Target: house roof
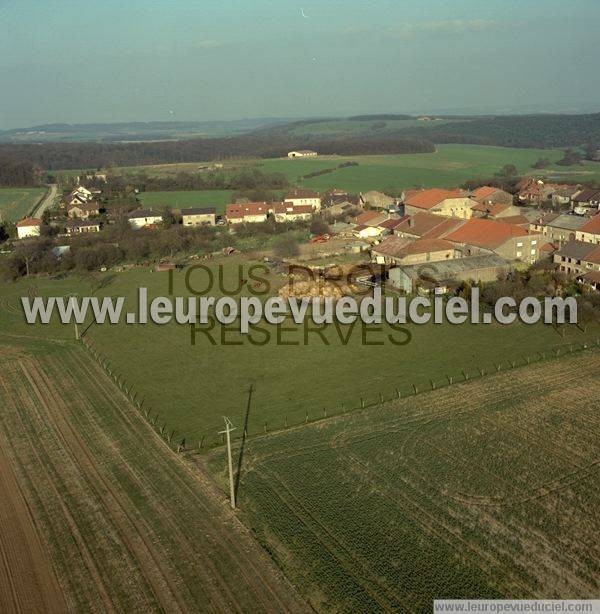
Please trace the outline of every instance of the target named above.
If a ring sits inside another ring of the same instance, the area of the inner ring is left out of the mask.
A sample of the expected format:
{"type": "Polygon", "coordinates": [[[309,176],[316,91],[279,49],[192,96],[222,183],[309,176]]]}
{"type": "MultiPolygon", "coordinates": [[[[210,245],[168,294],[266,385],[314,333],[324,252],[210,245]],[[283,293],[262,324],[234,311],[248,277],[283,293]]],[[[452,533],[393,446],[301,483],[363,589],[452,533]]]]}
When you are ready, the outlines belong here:
{"type": "Polygon", "coordinates": [[[586,222],[587,218],[575,215],[565,214],[561,214],[546,224],[551,227],[564,229],[571,230],[579,230],[586,222]]]}
{"type": "Polygon", "coordinates": [[[593,217],[579,228],[579,231],[592,234],[600,234],[600,214],[593,217]]]}
{"type": "Polygon", "coordinates": [[[486,213],[491,216],[496,216],[508,209],[513,205],[498,203],[491,203],[479,202],[471,208],[475,211],[486,213]]]}
{"type": "Polygon", "coordinates": [[[442,239],[422,239],[414,240],[393,236],[385,240],[373,249],[373,253],[399,258],[410,255],[453,250],[455,245],[442,239]]]}
{"type": "Polygon", "coordinates": [[[432,188],[414,193],[410,193],[405,199],[405,204],[424,209],[431,209],[447,199],[465,197],[465,193],[460,190],[449,190],[436,188],[432,188]]]}
{"type": "Polygon", "coordinates": [[[81,204],[76,204],[68,208],[69,212],[73,209],[79,209],[83,211],[98,211],[99,209],[98,204],[92,201],[90,202],[81,202],[81,204]]]}
{"type": "Polygon", "coordinates": [[[24,218],[24,219],[18,222],[17,222],[16,226],[21,228],[22,227],[34,227],[41,226],[43,221],[37,218],[24,218]]]}
{"type": "Polygon", "coordinates": [[[254,202],[250,203],[236,203],[227,205],[226,210],[226,217],[230,219],[244,218],[245,216],[262,215],[267,215],[275,206],[265,202],[254,202]]]}
{"type": "Polygon", "coordinates": [[[500,190],[496,187],[488,186],[482,186],[475,189],[472,193],[472,197],[476,200],[484,199],[488,198],[496,192],[500,190]]]}
{"type": "Polygon", "coordinates": [[[529,226],[530,222],[528,218],[523,215],[519,215],[507,216],[501,217],[496,220],[505,223],[517,225],[524,225],[529,226]]]}
{"type": "Polygon", "coordinates": [[[461,227],[446,236],[449,241],[460,243],[469,244],[488,249],[496,249],[514,237],[525,236],[529,234],[528,230],[519,226],[500,221],[472,218],[464,223],[461,227]]]}
{"type": "Polygon", "coordinates": [[[389,218],[388,214],[380,211],[373,210],[362,213],[355,218],[355,223],[362,225],[373,225],[377,226],[382,222],[389,218]]]}
{"type": "Polygon", "coordinates": [[[540,251],[545,252],[552,253],[558,250],[560,246],[556,243],[550,242],[544,244],[540,247],[540,251]]]}
{"type": "Polygon", "coordinates": [[[402,221],[406,216],[402,218],[390,218],[378,224],[379,227],[382,228],[390,230],[394,230],[402,221]]]}
{"type": "MultiPolygon", "coordinates": [[[[510,266],[506,260],[495,254],[487,254],[483,255],[463,258],[450,259],[439,261],[435,261],[435,275],[438,280],[445,280],[450,279],[460,274],[464,274],[472,271],[474,272],[483,269],[503,267],[509,268],[510,266]]],[[[422,279],[423,273],[423,263],[411,265],[403,265],[397,268],[406,274],[410,279],[422,279]]]]}
{"type": "Polygon", "coordinates": [[[396,226],[395,232],[404,232],[418,237],[439,238],[457,228],[464,223],[464,220],[460,220],[456,218],[449,218],[425,212],[420,212],[410,216],[405,216],[401,219],[401,223],[396,226]]]}
{"type": "Polygon", "coordinates": [[[584,274],[583,276],[583,280],[589,283],[598,284],[600,284],[600,272],[598,271],[590,271],[584,274]]]}
{"type": "Polygon", "coordinates": [[[71,220],[66,223],[66,227],[69,228],[95,227],[99,227],[100,223],[99,222],[80,220],[71,220]]]}
{"type": "Polygon", "coordinates": [[[214,215],[216,212],[215,208],[189,208],[181,210],[181,216],[204,215],[214,215]]]}
{"type": "Polygon", "coordinates": [[[600,191],[596,189],[591,189],[587,188],[582,190],[578,193],[573,196],[572,200],[576,203],[583,203],[593,201],[600,200],[600,191]]]}
{"type": "Polygon", "coordinates": [[[595,250],[600,249],[595,245],[591,243],[573,240],[565,243],[557,253],[557,255],[578,260],[590,261],[588,259],[595,250]]]}

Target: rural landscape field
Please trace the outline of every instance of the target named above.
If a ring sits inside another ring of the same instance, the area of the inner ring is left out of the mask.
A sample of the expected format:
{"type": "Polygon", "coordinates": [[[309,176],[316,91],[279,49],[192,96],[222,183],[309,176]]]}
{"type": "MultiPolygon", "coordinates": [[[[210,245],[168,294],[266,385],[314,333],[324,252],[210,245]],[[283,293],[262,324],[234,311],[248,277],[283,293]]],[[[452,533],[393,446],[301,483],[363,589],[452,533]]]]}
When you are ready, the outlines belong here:
{"type": "Polygon", "coordinates": [[[597,77],[599,1],[363,0],[156,1],[0,0],[0,341],[0,614],[552,614],[600,614],[600,81],[597,77]]]}
{"type": "Polygon", "coordinates": [[[3,221],[16,222],[24,217],[31,211],[44,195],[46,191],[44,188],[0,188],[0,217],[3,221]]]}
{"type": "MultiPolygon", "coordinates": [[[[91,316],[82,328],[85,337],[149,406],[173,429],[195,445],[221,443],[220,431],[224,412],[240,427],[247,419],[246,429],[252,434],[278,429],[331,415],[397,395],[430,389],[465,377],[478,377],[482,368],[489,373],[497,368],[539,357],[541,353],[600,338],[600,328],[592,322],[585,330],[574,325],[558,328],[547,325],[454,325],[448,324],[408,325],[400,332],[385,324],[378,326],[315,325],[299,326],[290,321],[278,328],[263,321],[251,339],[235,330],[237,323],[229,326],[219,324],[207,335],[198,329],[192,346],[192,326],[176,324],[95,325],[91,316]],[[248,389],[254,387],[252,410],[246,417],[248,389]],[[294,377],[288,374],[293,363],[294,377]],[[389,342],[390,336],[400,345],[389,342]]],[[[73,327],[60,324],[56,315],[50,325],[26,325],[20,303],[20,296],[67,296],[71,294],[126,297],[126,309],[136,310],[137,288],[147,287],[149,298],[168,295],[168,274],[151,272],[149,267],[129,271],[2,285],[0,332],[64,340],[73,339],[73,327]]],[[[240,258],[225,258],[201,265],[213,271],[214,283],[208,294],[216,297],[224,295],[218,280],[221,275],[223,287],[235,296],[249,296],[247,286],[236,292],[250,265],[265,265],[240,258]]],[[[190,273],[191,288],[208,289],[209,277],[205,269],[190,273]]],[[[173,291],[176,296],[190,296],[184,284],[186,273],[175,273],[173,291]]],[[[272,286],[269,296],[283,283],[281,276],[262,273],[272,286]]]]}
{"type": "Polygon", "coordinates": [[[0,433],[2,544],[6,572],[0,576],[0,604],[3,612],[203,611],[303,611],[302,603],[226,507],[210,482],[177,458],[142,415],[83,348],[74,344],[25,340],[5,334],[0,349],[0,433]]]}
{"type": "MultiPolygon", "coordinates": [[[[383,405],[286,432],[244,442],[238,493],[245,518],[270,553],[317,611],[430,611],[432,599],[465,598],[475,593],[480,598],[564,598],[575,595],[592,599],[600,589],[600,520],[595,512],[600,504],[598,446],[600,379],[600,354],[597,349],[519,369],[383,405]]],[[[222,452],[213,452],[210,465],[224,480],[222,452]]]]}

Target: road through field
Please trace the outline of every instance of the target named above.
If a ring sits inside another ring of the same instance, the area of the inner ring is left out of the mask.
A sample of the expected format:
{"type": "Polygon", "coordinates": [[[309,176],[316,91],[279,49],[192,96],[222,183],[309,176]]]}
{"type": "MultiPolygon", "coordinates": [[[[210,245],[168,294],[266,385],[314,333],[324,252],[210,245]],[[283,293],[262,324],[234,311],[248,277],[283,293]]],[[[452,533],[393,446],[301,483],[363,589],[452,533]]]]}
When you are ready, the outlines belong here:
{"type": "Polygon", "coordinates": [[[45,211],[51,207],[55,201],[58,191],[58,186],[55,184],[50,184],[48,191],[46,195],[32,212],[32,217],[36,217],[41,218],[45,211]]]}
{"type": "Polygon", "coordinates": [[[82,348],[59,348],[40,358],[5,350],[5,359],[0,346],[0,404],[5,408],[0,416],[0,431],[8,445],[7,455],[28,498],[52,556],[70,611],[256,612],[306,612],[301,600],[238,520],[210,481],[174,454],[82,348]]]}

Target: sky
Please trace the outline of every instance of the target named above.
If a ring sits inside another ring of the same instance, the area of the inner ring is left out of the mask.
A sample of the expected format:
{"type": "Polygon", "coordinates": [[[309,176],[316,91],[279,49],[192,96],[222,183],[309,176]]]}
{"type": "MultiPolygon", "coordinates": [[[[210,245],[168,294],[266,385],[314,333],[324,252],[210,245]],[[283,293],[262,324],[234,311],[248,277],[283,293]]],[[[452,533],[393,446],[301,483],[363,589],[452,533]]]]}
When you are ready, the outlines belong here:
{"type": "Polygon", "coordinates": [[[59,122],[69,123],[186,120],[204,121],[264,117],[343,116],[362,113],[509,112],[550,111],[585,112],[600,110],[600,78],[597,67],[600,54],[600,0],[98,0],[93,2],[69,0],[0,0],[0,130],[59,122]]]}

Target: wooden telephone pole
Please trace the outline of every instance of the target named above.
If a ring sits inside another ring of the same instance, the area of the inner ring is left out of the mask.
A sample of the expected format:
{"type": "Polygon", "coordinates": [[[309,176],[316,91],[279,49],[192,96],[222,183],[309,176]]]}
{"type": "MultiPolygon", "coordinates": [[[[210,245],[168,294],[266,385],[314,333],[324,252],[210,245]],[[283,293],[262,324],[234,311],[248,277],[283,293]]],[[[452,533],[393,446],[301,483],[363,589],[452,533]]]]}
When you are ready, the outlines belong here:
{"type": "Polygon", "coordinates": [[[231,446],[230,432],[236,428],[233,426],[231,421],[226,417],[224,417],[225,425],[225,430],[220,432],[220,434],[225,434],[226,438],[228,461],[228,465],[230,489],[230,504],[232,509],[236,509],[235,493],[233,472],[233,468],[231,446]]]}

